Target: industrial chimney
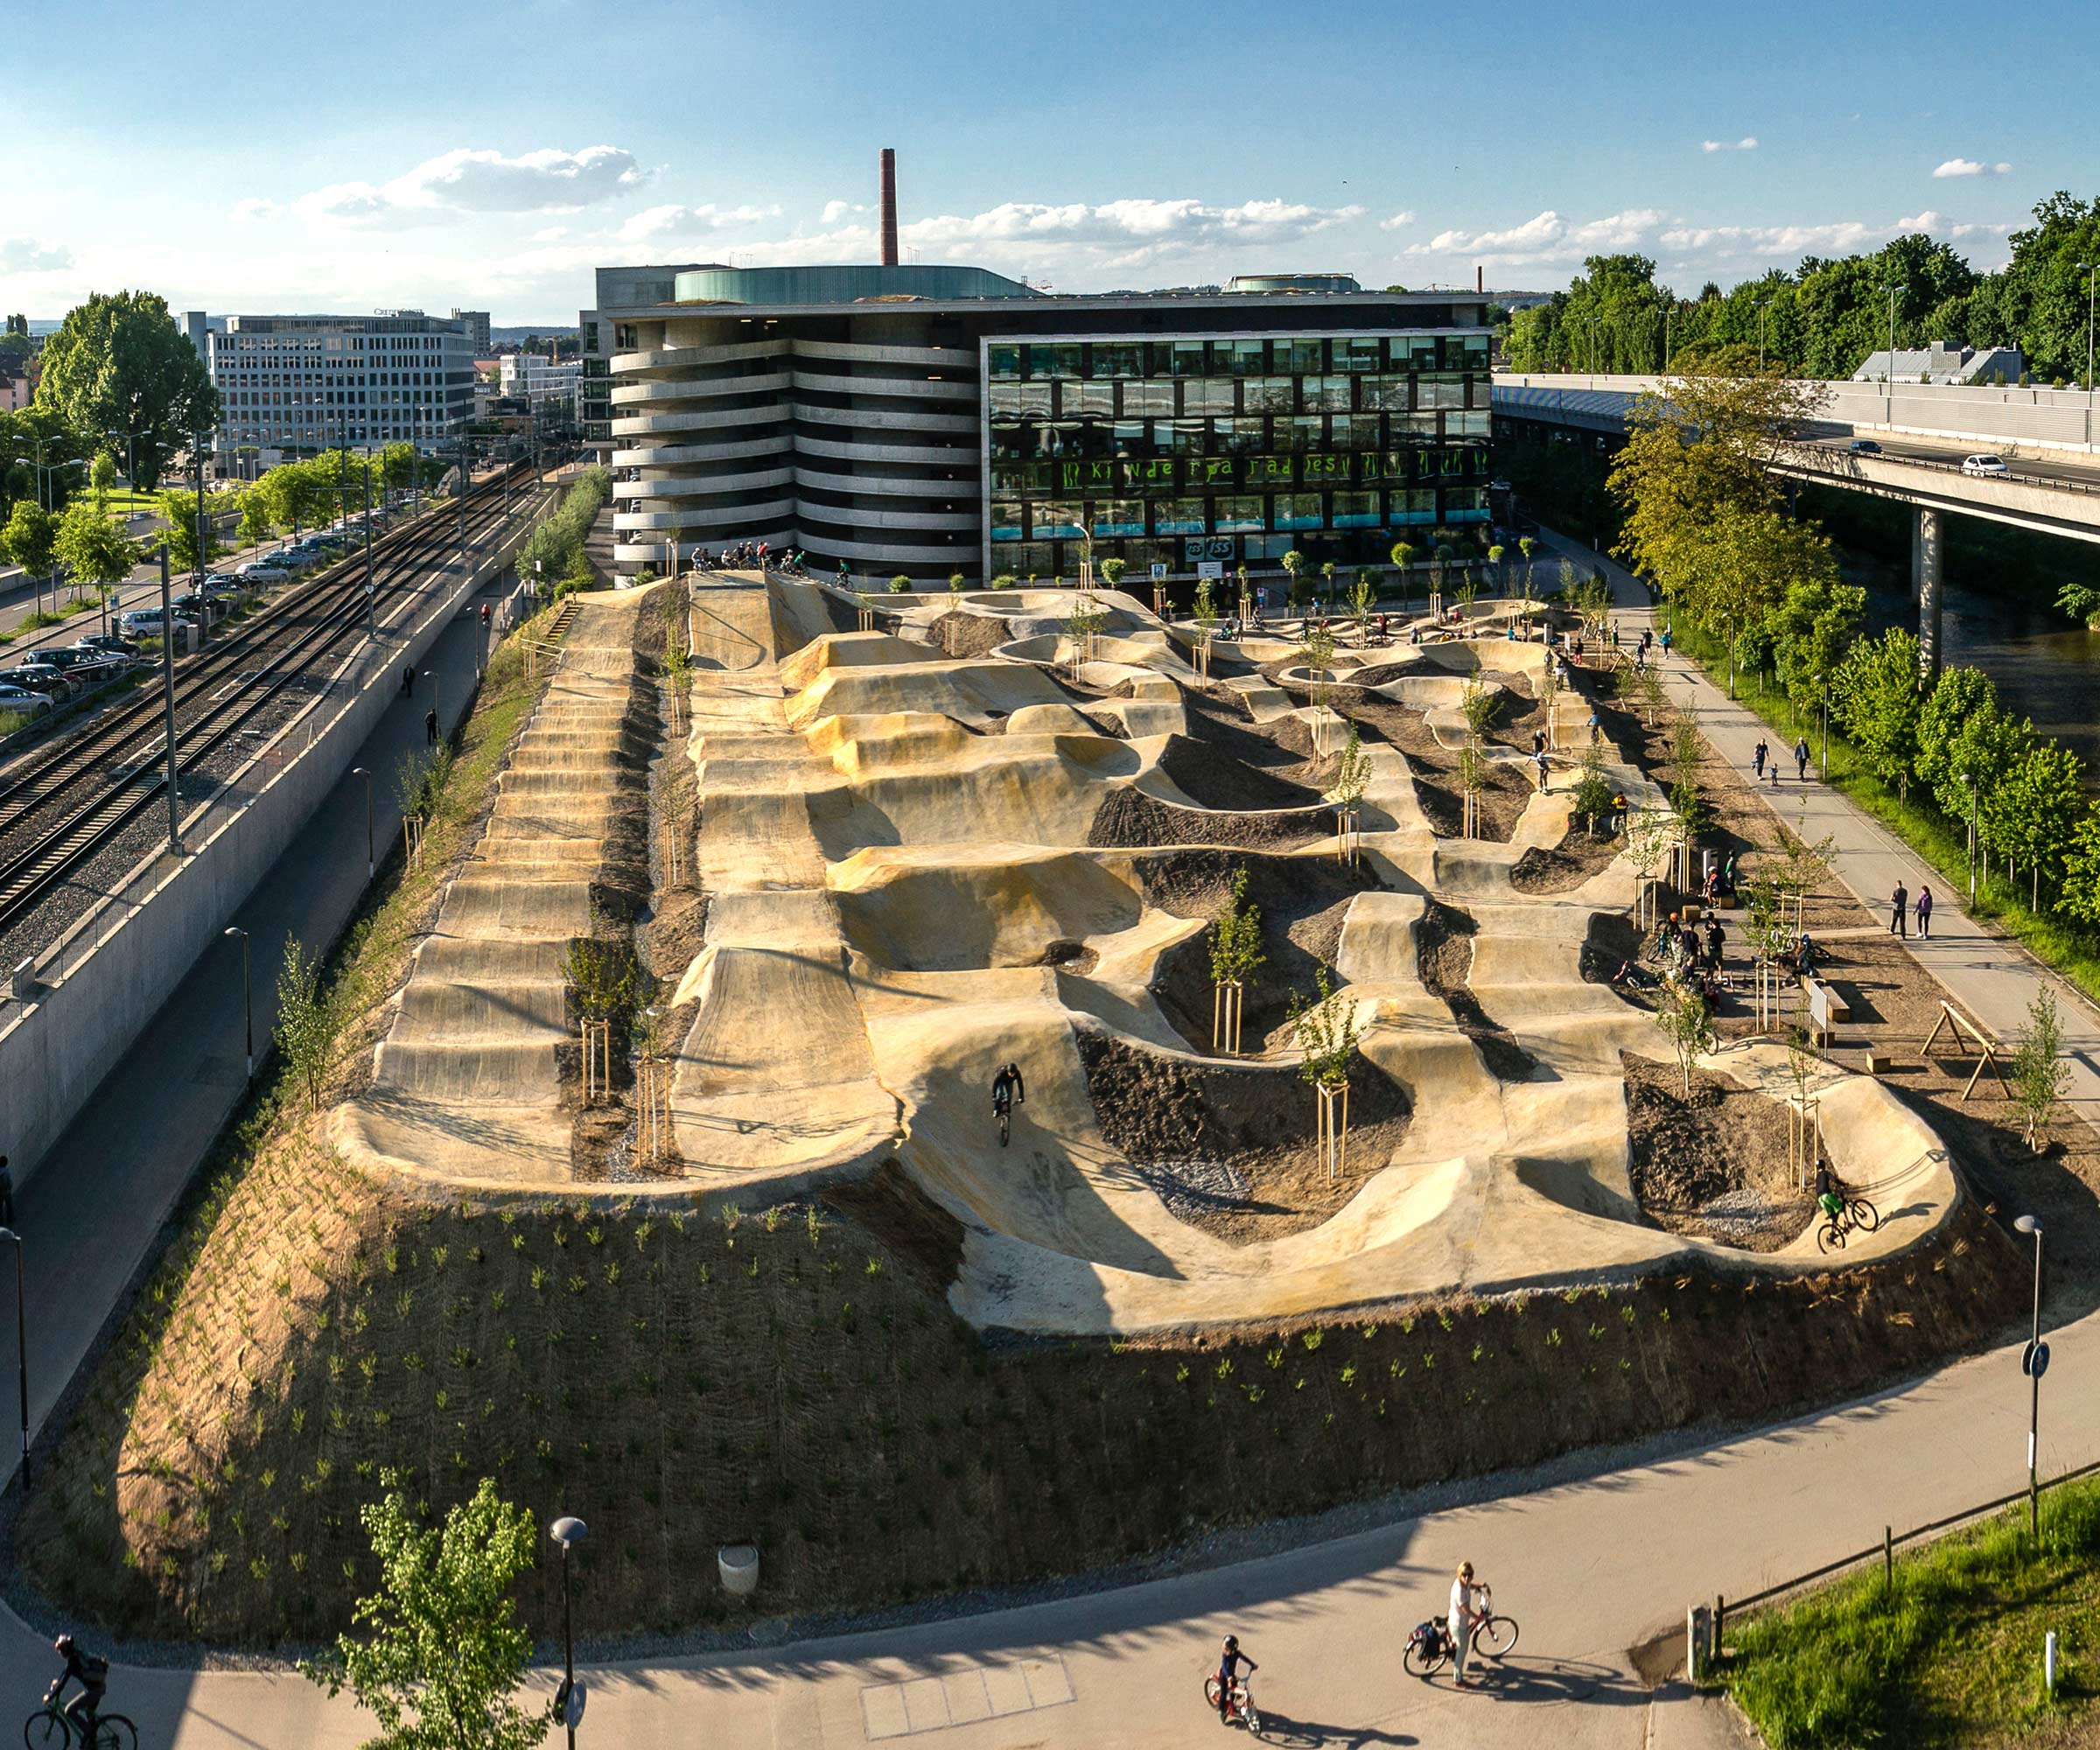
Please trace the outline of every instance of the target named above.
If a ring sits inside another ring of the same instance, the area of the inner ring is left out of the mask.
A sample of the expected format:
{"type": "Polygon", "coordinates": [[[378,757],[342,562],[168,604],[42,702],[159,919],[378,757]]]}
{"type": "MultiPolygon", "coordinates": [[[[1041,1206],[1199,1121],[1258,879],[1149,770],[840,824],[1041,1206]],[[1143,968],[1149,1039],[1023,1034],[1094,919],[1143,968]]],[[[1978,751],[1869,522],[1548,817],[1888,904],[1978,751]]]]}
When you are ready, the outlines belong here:
{"type": "Polygon", "coordinates": [[[1484,266],[1476,264],[1476,293],[1484,293],[1484,266]]]}
{"type": "Polygon", "coordinates": [[[880,186],[880,234],[881,263],[887,268],[899,265],[899,250],[896,200],[895,149],[883,148],[879,158],[880,186]]]}

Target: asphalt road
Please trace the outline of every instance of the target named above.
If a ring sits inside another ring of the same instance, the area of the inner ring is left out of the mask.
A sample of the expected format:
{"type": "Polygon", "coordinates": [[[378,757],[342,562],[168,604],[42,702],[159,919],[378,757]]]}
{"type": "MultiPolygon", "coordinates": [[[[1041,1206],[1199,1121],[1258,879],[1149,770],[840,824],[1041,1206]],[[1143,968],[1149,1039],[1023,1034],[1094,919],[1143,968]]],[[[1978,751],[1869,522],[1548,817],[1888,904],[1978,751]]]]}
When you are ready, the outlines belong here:
{"type": "MultiPolygon", "coordinates": [[[[1872,428],[1864,428],[1858,435],[1879,444],[1881,458],[1894,460],[1910,459],[1957,465],[1970,454],[1998,454],[2006,462],[2009,477],[2043,485],[2065,484],[2100,491],[2100,461],[2086,462],[2068,458],[2058,452],[2021,453],[2017,444],[1998,448],[1973,442],[1929,438],[1909,434],[1888,435],[1872,428]]],[[[1853,440],[1849,435],[1812,439],[1812,446],[1843,452],[1853,440]]]]}

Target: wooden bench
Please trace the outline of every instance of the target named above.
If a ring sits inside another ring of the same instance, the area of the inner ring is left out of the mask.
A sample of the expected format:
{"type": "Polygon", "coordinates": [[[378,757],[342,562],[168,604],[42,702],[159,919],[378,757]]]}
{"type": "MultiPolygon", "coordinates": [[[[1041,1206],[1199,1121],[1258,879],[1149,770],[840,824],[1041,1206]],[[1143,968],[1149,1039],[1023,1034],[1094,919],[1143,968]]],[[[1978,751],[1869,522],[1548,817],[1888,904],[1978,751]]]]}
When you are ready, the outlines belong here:
{"type": "Polygon", "coordinates": [[[1812,975],[1801,975],[1799,980],[1801,989],[1814,1001],[1818,991],[1822,993],[1825,1012],[1832,1023],[1849,1022],[1853,1017],[1850,1005],[1834,986],[1819,980],[1812,975]]]}

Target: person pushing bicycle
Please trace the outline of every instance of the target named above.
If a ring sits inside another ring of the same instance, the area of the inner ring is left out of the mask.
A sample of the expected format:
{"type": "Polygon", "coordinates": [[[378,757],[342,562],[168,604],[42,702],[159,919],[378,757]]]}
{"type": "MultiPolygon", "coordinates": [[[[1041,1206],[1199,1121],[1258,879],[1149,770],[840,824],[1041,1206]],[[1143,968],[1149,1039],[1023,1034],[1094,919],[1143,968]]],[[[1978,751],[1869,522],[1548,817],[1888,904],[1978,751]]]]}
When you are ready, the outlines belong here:
{"type": "Polygon", "coordinates": [[[108,1661],[80,1649],[70,1634],[60,1634],[53,1643],[54,1650],[65,1659],[65,1668],[46,1691],[46,1706],[57,1703],[69,1682],[78,1682],[81,1690],[59,1710],[82,1745],[93,1745],[95,1738],[95,1722],[107,1687],[108,1661]]]}

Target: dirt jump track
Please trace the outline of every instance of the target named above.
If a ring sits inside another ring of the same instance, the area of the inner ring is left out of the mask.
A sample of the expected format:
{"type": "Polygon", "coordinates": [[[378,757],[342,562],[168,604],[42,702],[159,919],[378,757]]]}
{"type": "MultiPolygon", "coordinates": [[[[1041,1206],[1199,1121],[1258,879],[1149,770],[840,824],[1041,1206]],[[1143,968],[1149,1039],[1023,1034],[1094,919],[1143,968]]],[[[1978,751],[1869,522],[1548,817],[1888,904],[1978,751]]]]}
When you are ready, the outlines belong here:
{"type": "MultiPolygon", "coordinates": [[[[1624,1277],[1698,1259],[1768,1274],[1821,1268],[1812,1234],[1756,1253],[1649,1223],[1633,1194],[1622,1053],[1667,1054],[1653,1019],[1581,972],[1593,918],[1629,909],[1639,878],[1623,859],[1560,892],[1520,892],[1512,867],[1566,836],[1575,766],[1559,757],[1503,843],[1438,836],[1399,747],[1372,744],[1359,871],[1338,887],[1334,811],[1324,803],[1245,811],[1200,807],[1166,767],[1195,773],[1188,635],[1111,592],[1097,659],[1073,682],[1064,591],[906,598],[880,632],[840,633],[824,586],[728,576],[695,580],[690,753],[702,796],[695,865],[710,904],[705,939],[675,998],[694,1018],[676,1061],[670,1105],[684,1174],[656,1190],[751,1208],[899,1164],[966,1232],[950,1304],[977,1326],[1042,1334],[1131,1333],[1327,1312],[1415,1295],[1624,1277]],[[1285,1026],[1225,1060],[1168,1018],[1162,959],[1200,948],[1217,894],[1186,877],[1220,860],[1259,862],[1281,928],[1305,931],[1356,1010],[1362,1055],[1399,1091],[1402,1115],[1370,1126],[1318,1220],[1245,1243],[1181,1216],[1161,1194],[1161,1172],[1229,1170],[1220,1162],[1133,1161],[1106,1139],[1082,1035],[1161,1064],[1199,1133],[1205,1075],[1228,1075],[1241,1108],[1261,1077],[1311,1148],[1314,1102],[1285,1026]],[[1011,1060],[1026,1081],[1009,1147],[1000,1147],[989,1102],[993,1072],[1011,1060]],[[948,615],[1004,620],[1007,638],[972,634],[973,656],[944,654],[948,615]],[[1437,984],[1424,982],[1424,920],[1456,914],[1471,928],[1438,949],[1437,984]],[[1304,888],[1303,921],[1282,901],[1304,888]]],[[[633,610],[614,596],[592,598],[561,682],[522,742],[480,860],[458,878],[382,1047],[372,1090],[337,1113],[337,1138],[351,1154],[476,1183],[568,1188],[567,1116],[556,1110],[560,942],[585,928],[592,806],[587,758],[624,692],[633,610]],[[563,828],[537,831],[559,797],[563,828]]],[[[1883,1212],[1880,1231],[1854,1238],[1848,1263],[1911,1248],[1950,1217],[1960,1191],[1937,1137],[1880,1083],[1817,1064],[1812,1084],[1830,1158],[1883,1212]]],[[[1466,678],[1530,698],[1547,653],[1487,620],[1446,642],[1337,657],[1363,694],[1418,711],[1440,746],[1461,740],[1466,678]]],[[[1252,730],[1318,749],[1331,732],[1285,640],[1257,637],[1213,652],[1234,671],[1208,694],[1252,730]]],[[[1777,1100],[1795,1088],[1783,1049],[1735,1046],[1701,1062],[1777,1100]]],[[[1200,788],[1290,800],[1281,780],[1231,774],[1218,751],[1200,788]]],[[[1586,736],[1587,702],[1570,690],[1554,706],[1557,746],[1586,736]]],[[[1607,746],[1606,780],[1642,804],[1654,789],[1607,746]]]]}

